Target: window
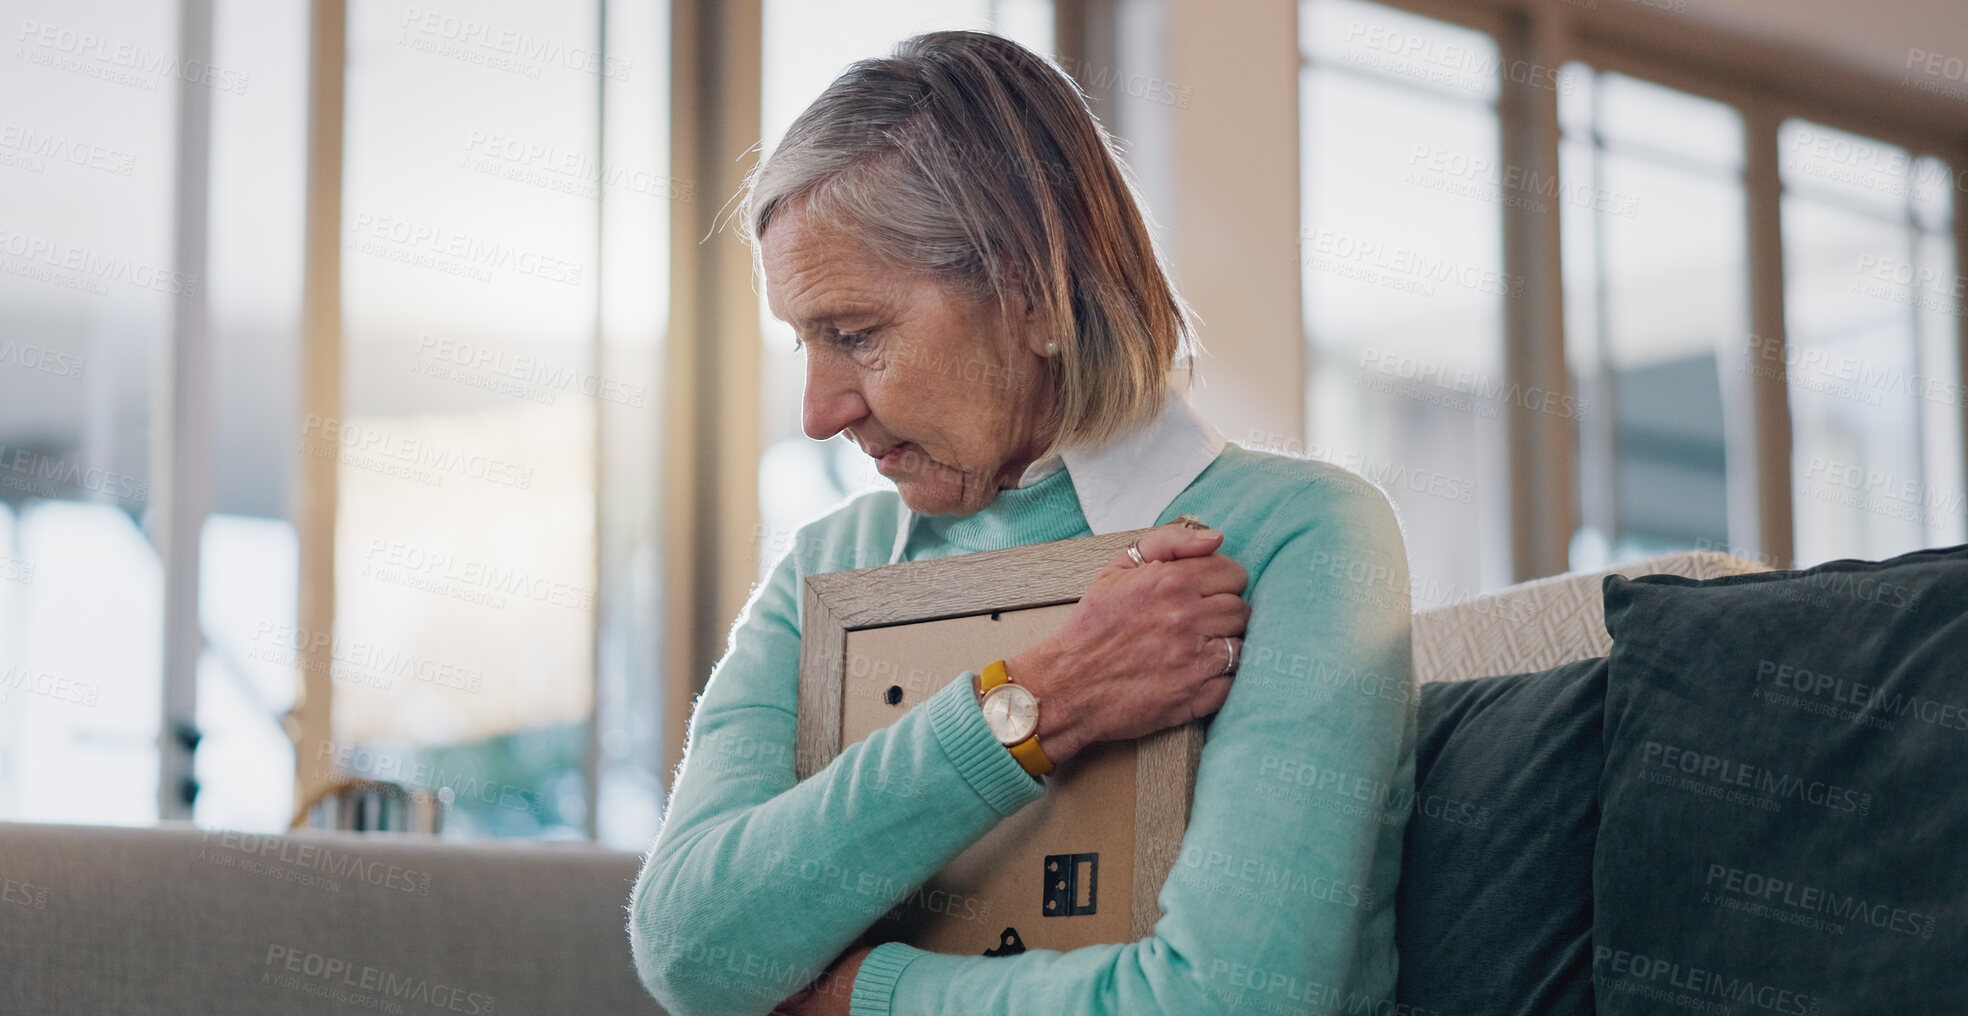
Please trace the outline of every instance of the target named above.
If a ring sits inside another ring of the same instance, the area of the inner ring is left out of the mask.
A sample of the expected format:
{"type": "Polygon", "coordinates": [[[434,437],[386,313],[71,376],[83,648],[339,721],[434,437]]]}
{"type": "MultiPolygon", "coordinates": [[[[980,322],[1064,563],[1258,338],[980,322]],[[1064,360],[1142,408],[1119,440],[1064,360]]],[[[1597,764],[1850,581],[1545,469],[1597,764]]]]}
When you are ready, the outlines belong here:
{"type": "Polygon", "coordinates": [[[1725,548],[1782,566],[1846,557],[1875,558],[1968,540],[1968,485],[1964,481],[1963,292],[1955,195],[1968,188],[1968,171],[1932,155],[1958,143],[1957,124],[1934,109],[1888,118],[1900,143],[1829,127],[1800,115],[1816,104],[1849,119],[1896,107],[1894,86],[1854,76],[1851,101],[1695,60],[1667,28],[1607,37],[1602,27],[1564,18],[1485,21],[1492,8],[1465,10],[1466,27],[1359,0],[1303,0],[1303,284],[1311,359],[1308,450],[1382,480],[1406,518],[1418,610],[1443,602],[1429,587],[1460,593],[1508,582],[1507,551],[1520,562],[1548,557],[1553,510],[1526,476],[1510,476],[1488,391],[1513,393],[1554,372],[1544,359],[1562,354],[1571,390],[1555,409],[1576,427],[1578,465],[1569,567],[1583,570],[1686,548],[1725,548]],[[1514,343],[1526,361],[1505,364],[1501,314],[1527,280],[1533,293],[1561,292],[1562,344],[1514,343]],[[1549,80],[1559,131],[1548,132],[1541,103],[1497,105],[1499,80],[1540,87],[1534,53],[1569,59],[1549,80]],[[1463,505],[1385,480],[1461,469],[1478,495],[1463,505]],[[1422,284],[1438,264],[1491,271],[1498,293],[1422,284]],[[1498,264],[1499,223],[1527,239],[1520,262],[1553,278],[1514,279],[1498,264]],[[1497,158],[1505,150],[1556,148],[1556,180],[1497,158]],[[1559,213],[1558,264],[1540,264],[1545,214],[1559,213]],[[1789,411],[1790,449],[1769,434],[1781,406],[1789,411]],[[1523,500],[1506,507],[1502,487],[1523,500]]]}
{"type": "MultiPolygon", "coordinates": [[[[390,3],[350,5],[344,202],[344,419],[305,422],[303,449],[332,453],[339,463],[335,636],[346,647],[335,675],[332,756],[351,775],[395,779],[427,768],[439,785],[473,779],[502,785],[491,793],[457,793],[451,823],[472,831],[533,834],[582,828],[590,802],[580,779],[593,701],[595,574],[595,403],[572,382],[597,374],[593,339],[597,323],[597,182],[581,171],[599,151],[599,70],[478,47],[461,16],[422,17],[390,3]]],[[[485,39],[505,35],[534,41],[541,54],[595,46],[598,7],[491,3],[475,9],[485,39]]]]}
{"type": "MultiPolygon", "coordinates": [[[[667,743],[698,674],[659,673],[659,660],[707,647],[698,588],[664,596],[662,494],[698,487],[702,462],[663,477],[671,214],[729,197],[670,176],[670,10],[664,1],[349,3],[339,276],[343,326],[327,366],[303,356],[310,5],[213,0],[211,39],[181,36],[179,5],[24,0],[0,85],[15,101],[0,124],[0,819],[142,824],[162,818],[269,831],[289,822],[297,776],[372,776],[452,792],[454,834],[595,838],[643,848],[660,822],[667,743]],[[298,758],[290,740],[301,688],[331,690],[332,743],[298,758]],[[332,563],[296,496],[325,463],[338,484],[332,563]],[[303,611],[325,568],[335,581],[332,623],[304,629],[303,611]]],[[[1307,356],[1305,432],[1262,439],[1268,450],[1332,460],[1382,485],[1404,517],[1418,610],[1463,600],[1558,559],[1581,569],[1680,548],[1721,546],[1803,564],[1968,541],[1961,194],[1959,119],[1916,82],[1807,89],[1773,44],[1743,68],[1699,62],[1674,28],[1603,27],[1508,3],[1300,0],[1300,280],[1307,356]],[[1535,438],[1578,436],[1577,482],[1512,475],[1508,425],[1527,409],[1561,418],[1535,438]],[[1789,456],[1765,456],[1771,426],[1790,432],[1789,456]],[[1511,343],[1513,319],[1538,333],[1511,343]]],[[[762,133],[768,146],[844,66],[930,28],[987,27],[1051,53],[1052,0],[761,0],[763,20],[704,37],[762,64],[762,133]]],[[[761,414],[760,529],[749,566],[762,575],[801,524],[883,481],[849,442],[811,442],[799,429],[803,364],[763,301],[762,407],[692,406],[716,427],[761,414]]],[[[1153,11],[1073,33],[1148,66],[1194,59],[1153,11]]],[[[698,580],[735,587],[723,546],[689,559],[698,580]]]]}
{"type": "Polygon", "coordinates": [[[624,784],[612,797],[610,840],[639,845],[653,830],[661,796],[651,777],[654,728],[639,725],[655,653],[636,643],[632,569],[604,596],[600,546],[631,561],[651,555],[656,384],[668,202],[683,196],[649,127],[663,124],[666,12],[659,5],[622,3],[598,4],[483,3],[457,14],[371,2],[350,6],[344,203],[344,418],[303,424],[303,447],[339,461],[332,765],[340,772],[453,790],[452,825],[464,834],[578,836],[600,825],[589,759],[624,784]],[[598,658],[614,669],[609,744],[594,744],[598,658]]]}
{"type": "Polygon", "coordinates": [[[1310,376],[1306,386],[1310,442],[1287,441],[1266,449],[1336,462],[1380,484],[1404,518],[1416,609],[1445,605],[1509,581],[1503,409],[1512,395],[1503,367],[1503,301],[1523,298],[1522,285],[1503,270],[1500,215],[1507,203],[1528,199],[1520,174],[1500,166],[1496,45],[1485,34],[1356,0],[1312,0],[1302,7],[1301,158],[1303,185],[1300,255],[1310,376]]]}
{"type": "Polygon", "coordinates": [[[301,356],[309,21],[307,4],[216,2],[209,55],[184,48],[176,5],[35,3],[23,12],[19,58],[0,63],[0,83],[21,102],[0,121],[0,316],[0,751],[0,818],[140,824],[186,812],[203,825],[281,830],[293,815],[296,768],[452,790],[451,831],[464,835],[598,836],[618,846],[646,846],[661,810],[655,510],[670,203],[696,196],[668,174],[668,5],[635,0],[552,6],[486,0],[444,9],[360,0],[348,6],[340,366],[310,369],[301,356]],[[302,629],[296,595],[306,582],[290,501],[304,462],[331,460],[338,478],[335,623],[325,631],[302,629]],[[296,702],[308,647],[324,648],[334,730],[328,750],[298,760],[283,721],[296,702]],[[165,508],[198,524],[198,599],[176,633],[155,532],[165,508]],[[207,149],[178,97],[184,67],[199,67],[212,122],[207,149]],[[195,741],[196,795],[158,784],[174,743],[195,741]],[[173,220],[181,180],[210,194],[206,231],[173,220]],[[171,446],[173,402],[209,429],[209,445],[171,446]],[[194,673],[175,678],[162,660],[173,636],[200,646],[194,673]],[[342,393],[339,412],[303,413],[302,391],[325,382],[342,393]],[[175,380],[166,368],[203,338],[210,370],[175,380]],[[196,712],[167,730],[165,700],[195,697],[196,712]],[[202,302],[204,326],[180,322],[188,301],[202,302]]]}
{"type": "MultiPolygon", "coordinates": [[[[1794,499],[1800,564],[1851,556],[1873,558],[1963,542],[1962,397],[1957,350],[1961,285],[1952,250],[1953,174],[1946,165],[1883,142],[1793,118],[1780,129],[1788,347],[1780,354],[1792,409],[1794,499]]],[[[1770,348],[1758,363],[1779,359],[1770,348]]]]}
{"type": "Polygon", "coordinates": [[[1562,210],[1567,353],[1575,394],[1587,410],[1579,415],[1580,529],[1572,548],[1572,567],[1584,570],[1696,546],[1728,546],[1726,419],[1722,373],[1748,333],[1748,289],[1742,119],[1727,105],[1615,73],[1596,74],[1573,64],[1573,88],[1560,93],[1561,184],[1551,196],[1562,210]]]}
{"type": "Polygon", "coordinates": [[[292,346],[296,284],[268,280],[298,263],[298,203],[277,170],[299,165],[293,57],[304,50],[294,9],[221,7],[196,100],[210,105],[215,186],[210,193],[209,248],[193,250],[173,219],[179,156],[179,93],[185,61],[175,4],[32,2],[18,6],[13,58],[0,64],[0,91],[15,98],[0,121],[0,447],[0,818],[142,825],[185,803],[178,786],[159,788],[164,690],[165,570],[151,539],[166,496],[207,516],[200,610],[186,615],[207,630],[207,649],[194,678],[208,694],[195,720],[209,726],[211,759],[196,770],[210,792],[197,798],[201,818],[258,823],[291,807],[291,753],[278,726],[279,693],[262,701],[257,668],[238,654],[250,646],[253,615],[240,602],[293,565],[283,554],[285,468],[267,418],[292,406],[279,381],[292,346]],[[209,464],[212,483],[189,500],[170,490],[153,446],[153,419],[169,412],[163,378],[182,309],[202,302],[216,356],[233,370],[212,379],[212,446],[196,455],[209,464]],[[249,770],[222,764],[253,753],[249,770]]]}

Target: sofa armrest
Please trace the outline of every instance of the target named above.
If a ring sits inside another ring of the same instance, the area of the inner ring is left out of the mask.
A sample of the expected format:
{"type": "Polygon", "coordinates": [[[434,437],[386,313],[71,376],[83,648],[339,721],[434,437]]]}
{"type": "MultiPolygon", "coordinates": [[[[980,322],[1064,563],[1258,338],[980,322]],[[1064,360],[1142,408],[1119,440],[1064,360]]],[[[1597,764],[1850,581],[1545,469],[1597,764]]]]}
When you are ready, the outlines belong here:
{"type": "Polygon", "coordinates": [[[1698,579],[1770,570],[1756,562],[1713,551],[1688,551],[1642,560],[1591,573],[1569,573],[1515,585],[1456,604],[1417,613],[1413,619],[1414,663],[1418,684],[1541,671],[1571,662],[1607,655],[1612,646],[1603,616],[1602,581],[1608,575],[1636,576],[1666,574],[1698,579]]]}
{"type": "Polygon", "coordinates": [[[640,858],[583,844],[469,843],[388,834],[304,833],[282,836],[201,830],[185,826],[125,828],[0,823],[0,949],[9,972],[0,982],[0,1012],[83,1013],[317,1013],[344,1016],[356,1009],[413,1014],[660,1013],[637,979],[629,954],[624,911],[640,858]]]}

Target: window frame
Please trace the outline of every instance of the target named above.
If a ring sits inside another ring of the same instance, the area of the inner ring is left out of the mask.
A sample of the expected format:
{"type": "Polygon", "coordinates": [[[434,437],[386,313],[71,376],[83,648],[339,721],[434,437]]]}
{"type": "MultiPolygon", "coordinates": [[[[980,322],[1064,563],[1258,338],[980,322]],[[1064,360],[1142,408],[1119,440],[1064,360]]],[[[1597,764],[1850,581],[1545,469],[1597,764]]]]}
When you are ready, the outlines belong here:
{"type": "MultiPolygon", "coordinates": [[[[1749,325],[1769,356],[1787,346],[1778,130],[1787,119],[1797,118],[1896,144],[1914,157],[1935,156],[1960,179],[1968,170],[1968,130],[1958,101],[1922,94],[1866,72],[1817,60],[1797,62],[1798,50],[1646,9],[1535,7],[1520,0],[1373,0],[1385,6],[1490,34],[1497,42],[1504,67],[1523,59],[1555,70],[1572,60],[1730,105],[1743,117],[1746,236],[1749,255],[1749,325]]],[[[1724,396],[1746,406],[1748,425],[1727,435],[1732,465],[1729,478],[1729,548],[1780,569],[1793,566],[1795,544],[1788,381],[1783,375],[1745,370],[1741,384],[1724,396]]],[[[1576,527],[1579,482],[1576,439],[1519,407],[1512,407],[1509,488],[1512,552],[1517,582],[1567,571],[1569,538],[1576,527]]],[[[1506,323],[1505,381],[1570,394],[1563,317],[1563,274],[1557,214],[1502,206],[1506,269],[1527,279],[1525,296],[1506,323]]],[[[1505,79],[1497,108],[1505,162],[1557,173],[1559,142],[1555,95],[1505,79]]],[[[1968,270],[1968,216],[1956,199],[1953,226],[1957,275],[1968,270]]],[[[1956,313],[1957,380],[1968,391],[1968,315],[1956,313]]],[[[1968,436],[1968,406],[1958,424],[1968,436]]]]}
{"type": "MultiPolygon", "coordinates": [[[[318,0],[310,6],[307,45],[304,262],[301,313],[302,412],[327,417],[340,416],[343,390],[343,192],[348,30],[348,0],[318,0]]],[[[294,519],[299,554],[297,622],[302,631],[333,631],[336,611],[336,523],[339,501],[338,468],[334,459],[303,456],[297,467],[294,519]]],[[[331,768],[319,764],[335,743],[332,715],[331,647],[311,641],[296,650],[296,700],[284,723],[295,745],[295,817],[333,781],[331,768]]],[[[598,836],[601,789],[601,710],[607,699],[602,678],[612,646],[603,638],[603,607],[589,614],[592,650],[588,674],[592,692],[581,771],[587,805],[583,831],[591,842],[598,836]]],[[[195,672],[167,666],[164,673],[165,737],[160,745],[167,777],[175,757],[189,773],[196,741],[170,737],[172,730],[188,729],[195,703],[195,672]]],[[[598,590],[606,588],[603,548],[611,522],[600,466],[618,426],[597,406],[593,449],[596,465],[594,572],[598,590]]],[[[199,644],[195,584],[187,599],[173,585],[167,598],[166,645],[176,636],[199,644]],[[191,605],[172,614],[172,604],[183,600],[191,605]]],[[[687,98],[679,55],[696,49],[672,36],[671,68],[672,138],[686,136],[676,113],[687,98]]],[[[591,342],[597,373],[609,369],[604,308],[598,307],[591,342]]],[[[598,144],[607,144],[607,75],[594,75],[598,144]]],[[[685,202],[670,215],[671,243],[697,225],[685,202]]],[[[593,0],[599,9],[594,52],[608,53],[608,0],[593,0]]],[[[668,0],[673,32],[705,2],[668,0]]],[[[174,788],[160,781],[160,818],[191,818],[189,801],[174,812],[164,808],[174,788]]],[[[696,150],[679,144],[671,147],[671,179],[693,179],[676,172],[696,150]]],[[[665,460],[657,476],[661,497],[674,494],[666,481],[679,464],[665,460]]],[[[184,0],[187,12],[200,7],[209,23],[211,0],[184,0]]],[[[660,685],[664,671],[650,661],[630,668],[653,674],[660,685]]],[[[174,512],[182,498],[203,493],[178,490],[169,495],[174,512]]],[[[605,224],[605,198],[596,198],[597,222],[605,224]]],[[[677,294],[673,293],[670,328],[675,328],[677,294]]],[[[663,547],[664,561],[676,556],[673,545],[663,547]]],[[[607,290],[597,286],[596,302],[606,301],[607,290]]],[[[682,274],[673,264],[669,285],[682,274]]],[[[669,391],[662,412],[672,412],[669,391]]],[[[669,577],[652,575],[660,588],[669,577]]],[[[665,357],[677,344],[664,342],[665,357]]]]}

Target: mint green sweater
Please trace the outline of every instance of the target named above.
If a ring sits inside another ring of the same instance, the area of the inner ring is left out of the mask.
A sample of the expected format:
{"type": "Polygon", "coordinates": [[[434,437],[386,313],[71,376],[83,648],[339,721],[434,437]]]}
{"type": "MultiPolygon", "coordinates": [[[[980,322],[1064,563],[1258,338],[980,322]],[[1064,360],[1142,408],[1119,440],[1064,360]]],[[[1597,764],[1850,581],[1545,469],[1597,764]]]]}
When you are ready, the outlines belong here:
{"type": "MultiPolygon", "coordinates": [[[[1158,902],[1164,914],[1152,936],[1132,943],[994,957],[935,954],[891,942],[867,955],[852,988],[856,1014],[1392,1013],[1395,891],[1413,785],[1414,710],[1406,559],[1396,517],[1380,492],[1340,468],[1228,446],[1163,512],[1162,523],[1189,512],[1226,534],[1221,550],[1248,569],[1251,612],[1242,664],[1227,702],[1209,724],[1188,831],[1158,902]]],[[[805,527],[745,608],[696,708],[664,826],[636,881],[628,914],[633,955],[642,981],[672,1015],[760,1014],[809,983],[868,928],[995,824],[1046,793],[990,735],[965,673],[801,783],[793,772],[803,576],[888,563],[900,504],[894,492],[864,495],[805,527]]],[[[975,516],[920,516],[904,557],[917,560],[1089,535],[1067,470],[1022,489],[1005,490],[975,516]]]]}

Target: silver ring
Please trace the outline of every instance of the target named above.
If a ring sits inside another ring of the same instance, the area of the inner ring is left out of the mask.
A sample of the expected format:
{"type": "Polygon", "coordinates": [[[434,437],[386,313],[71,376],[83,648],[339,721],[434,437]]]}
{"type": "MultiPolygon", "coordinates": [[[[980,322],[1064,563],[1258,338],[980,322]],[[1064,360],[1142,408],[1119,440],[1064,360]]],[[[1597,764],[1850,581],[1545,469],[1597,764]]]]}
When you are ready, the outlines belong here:
{"type": "Polygon", "coordinates": [[[1240,650],[1238,641],[1232,637],[1224,636],[1217,636],[1224,640],[1228,649],[1228,657],[1225,668],[1214,676],[1228,676],[1235,673],[1239,662],[1240,650]]]}
{"type": "Polygon", "coordinates": [[[1127,554],[1133,562],[1135,566],[1144,566],[1147,562],[1138,550],[1138,538],[1127,547],[1127,554]]]}

